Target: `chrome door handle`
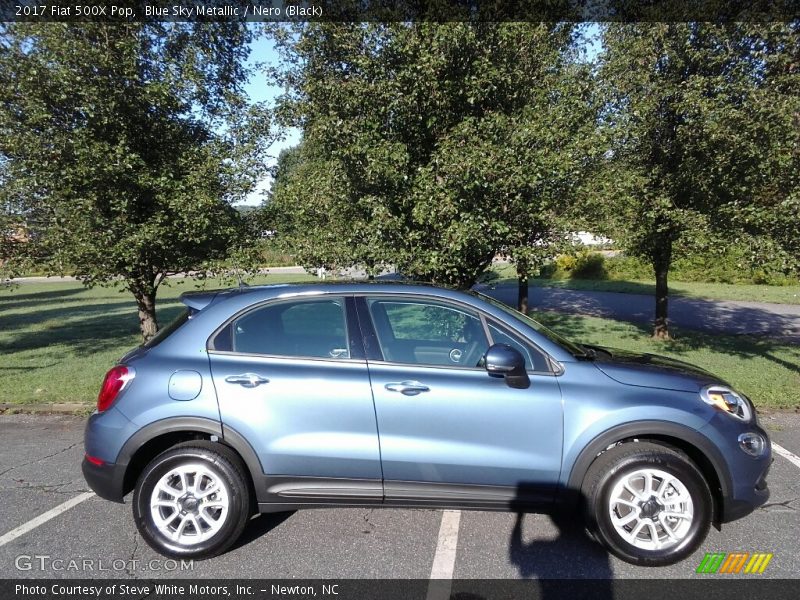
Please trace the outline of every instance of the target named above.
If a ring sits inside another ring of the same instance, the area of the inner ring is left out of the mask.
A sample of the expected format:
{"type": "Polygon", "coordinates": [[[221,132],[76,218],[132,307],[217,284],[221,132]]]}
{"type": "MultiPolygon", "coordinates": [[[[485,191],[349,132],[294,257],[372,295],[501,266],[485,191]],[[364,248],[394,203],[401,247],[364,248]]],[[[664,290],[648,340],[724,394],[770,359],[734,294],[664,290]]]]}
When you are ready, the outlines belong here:
{"type": "Polygon", "coordinates": [[[253,373],[246,373],[238,375],[230,375],[224,379],[228,383],[242,385],[243,387],[252,388],[259,386],[257,385],[268,383],[269,380],[253,373]]]}
{"type": "Polygon", "coordinates": [[[426,392],[431,391],[429,387],[416,381],[403,381],[405,382],[393,383],[389,383],[384,386],[386,390],[400,393],[411,396],[416,395],[422,392],[426,392]]]}

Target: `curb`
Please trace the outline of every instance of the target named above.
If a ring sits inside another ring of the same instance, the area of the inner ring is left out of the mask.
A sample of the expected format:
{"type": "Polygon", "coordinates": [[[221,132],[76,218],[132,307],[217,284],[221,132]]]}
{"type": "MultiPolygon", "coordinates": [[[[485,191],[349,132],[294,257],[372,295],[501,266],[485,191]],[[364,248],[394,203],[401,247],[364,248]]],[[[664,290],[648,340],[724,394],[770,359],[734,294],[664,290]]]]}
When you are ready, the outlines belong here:
{"type": "Polygon", "coordinates": [[[13,404],[5,403],[0,405],[0,414],[31,414],[54,415],[77,415],[84,416],[89,414],[93,409],[93,405],[78,403],[62,403],[40,404],[13,404]]]}

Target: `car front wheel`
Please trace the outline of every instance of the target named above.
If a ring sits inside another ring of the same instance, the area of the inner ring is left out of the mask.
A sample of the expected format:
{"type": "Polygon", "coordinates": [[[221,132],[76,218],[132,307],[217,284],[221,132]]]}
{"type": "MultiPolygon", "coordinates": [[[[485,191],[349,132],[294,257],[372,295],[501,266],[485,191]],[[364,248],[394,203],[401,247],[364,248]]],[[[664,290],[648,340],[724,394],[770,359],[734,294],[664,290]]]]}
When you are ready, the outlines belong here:
{"type": "Polygon", "coordinates": [[[133,505],[134,518],[140,534],[152,548],[164,555],[177,558],[208,558],[223,552],[233,544],[242,532],[251,513],[249,488],[244,470],[237,455],[222,444],[199,441],[180,444],[159,455],[149,463],[140,476],[134,490],[133,505]]]}
{"type": "Polygon", "coordinates": [[[595,534],[611,552],[629,563],[645,566],[660,566],[672,564],[686,558],[698,548],[707,535],[712,516],[712,498],[707,484],[702,474],[686,455],[668,446],[646,442],[636,442],[617,446],[600,455],[591,466],[585,481],[584,492],[590,526],[595,534]]]}

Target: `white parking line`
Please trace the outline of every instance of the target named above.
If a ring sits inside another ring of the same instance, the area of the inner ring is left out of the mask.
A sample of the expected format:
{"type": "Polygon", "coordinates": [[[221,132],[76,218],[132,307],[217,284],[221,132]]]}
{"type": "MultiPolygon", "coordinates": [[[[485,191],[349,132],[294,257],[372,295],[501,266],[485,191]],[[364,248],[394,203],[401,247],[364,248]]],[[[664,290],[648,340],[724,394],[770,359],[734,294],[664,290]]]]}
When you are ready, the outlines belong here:
{"type": "Polygon", "coordinates": [[[18,527],[12,530],[0,537],[0,547],[1,547],[19,537],[52,519],[88,499],[96,495],[92,492],[85,492],[63,503],[18,527]]]}
{"type": "Polygon", "coordinates": [[[785,458],[791,462],[797,467],[800,468],[800,457],[799,457],[781,446],[773,442],[772,447],[775,453],[785,458]]]}
{"type": "Polygon", "coordinates": [[[451,581],[454,571],[456,556],[461,511],[455,510],[444,510],[442,514],[437,546],[430,576],[431,582],[428,589],[427,600],[445,599],[450,597],[451,581]]]}

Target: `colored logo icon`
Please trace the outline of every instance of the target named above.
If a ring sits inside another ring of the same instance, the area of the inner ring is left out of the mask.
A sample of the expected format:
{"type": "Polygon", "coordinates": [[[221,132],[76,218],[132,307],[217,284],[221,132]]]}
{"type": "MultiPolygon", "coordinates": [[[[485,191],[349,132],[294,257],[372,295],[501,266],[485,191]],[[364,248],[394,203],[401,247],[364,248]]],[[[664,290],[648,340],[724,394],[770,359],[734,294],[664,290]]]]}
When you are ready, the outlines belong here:
{"type": "Polygon", "coordinates": [[[696,571],[698,573],[711,574],[715,573],[720,574],[760,574],[764,572],[767,566],[773,557],[773,553],[754,553],[740,552],[738,553],[706,553],[696,571]]]}

